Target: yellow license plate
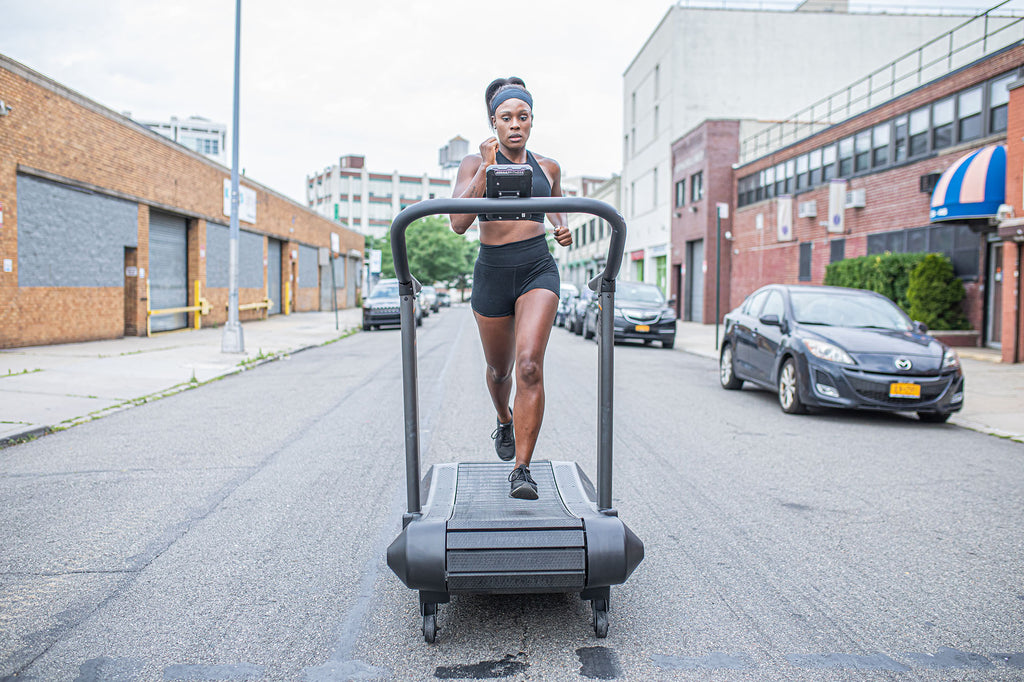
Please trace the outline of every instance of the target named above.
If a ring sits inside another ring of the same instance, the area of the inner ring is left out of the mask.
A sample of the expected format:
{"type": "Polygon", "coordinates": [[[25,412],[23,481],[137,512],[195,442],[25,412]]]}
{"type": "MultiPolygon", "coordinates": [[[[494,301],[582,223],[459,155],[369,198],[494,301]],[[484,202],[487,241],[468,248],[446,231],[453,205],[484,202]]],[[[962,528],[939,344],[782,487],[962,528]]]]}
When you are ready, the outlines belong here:
{"type": "Polygon", "coordinates": [[[648,332],[651,330],[650,329],[649,325],[636,325],[634,329],[638,332],[648,332]]]}
{"type": "Polygon", "coordinates": [[[890,397],[919,399],[921,396],[921,385],[914,383],[897,382],[890,384],[890,397]]]}

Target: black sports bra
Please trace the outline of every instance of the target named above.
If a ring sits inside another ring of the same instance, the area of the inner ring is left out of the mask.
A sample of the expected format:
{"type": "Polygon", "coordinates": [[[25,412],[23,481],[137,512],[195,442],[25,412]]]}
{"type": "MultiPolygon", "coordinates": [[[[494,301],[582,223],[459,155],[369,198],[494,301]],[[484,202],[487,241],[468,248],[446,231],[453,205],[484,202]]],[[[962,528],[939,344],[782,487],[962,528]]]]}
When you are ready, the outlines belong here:
{"type": "MultiPolygon", "coordinates": [[[[531,152],[527,151],[527,162],[533,170],[532,179],[532,197],[551,197],[551,186],[546,175],[534,156],[531,152]]],[[[545,214],[541,213],[527,214],[526,219],[537,222],[543,223],[545,219],[545,214]]],[[[496,164],[509,164],[512,162],[499,151],[496,152],[496,164]]],[[[489,221],[485,215],[480,214],[478,217],[479,221],[484,222],[489,221]]]]}

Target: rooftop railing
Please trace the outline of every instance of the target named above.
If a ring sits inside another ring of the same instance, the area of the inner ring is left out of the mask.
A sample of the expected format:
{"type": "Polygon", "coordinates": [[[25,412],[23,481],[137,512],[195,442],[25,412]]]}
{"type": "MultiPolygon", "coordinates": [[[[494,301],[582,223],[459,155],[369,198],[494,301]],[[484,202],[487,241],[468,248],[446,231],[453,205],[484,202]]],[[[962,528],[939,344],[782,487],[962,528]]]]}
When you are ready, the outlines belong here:
{"type": "Polygon", "coordinates": [[[1024,15],[1019,8],[1003,8],[1012,2],[1019,5],[1019,0],[1005,0],[994,7],[968,20],[840,90],[817,101],[783,121],[771,125],[741,142],[739,163],[742,165],[799,141],[837,123],[847,120],[986,56],[1024,41],[1024,15]]]}

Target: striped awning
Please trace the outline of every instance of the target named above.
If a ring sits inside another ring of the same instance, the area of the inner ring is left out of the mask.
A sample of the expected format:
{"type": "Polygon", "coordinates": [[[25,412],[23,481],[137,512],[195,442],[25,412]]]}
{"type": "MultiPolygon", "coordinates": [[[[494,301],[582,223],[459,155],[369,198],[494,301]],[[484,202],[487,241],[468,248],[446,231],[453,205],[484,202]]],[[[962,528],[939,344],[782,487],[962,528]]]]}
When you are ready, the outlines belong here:
{"type": "Polygon", "coordinates": [[[961,158],[942,174],[932,194],[930,214],[930,222],[994,217],[1005,200],[1007,154],[1005,145],[990,145],[969,153],[961,158]]]}

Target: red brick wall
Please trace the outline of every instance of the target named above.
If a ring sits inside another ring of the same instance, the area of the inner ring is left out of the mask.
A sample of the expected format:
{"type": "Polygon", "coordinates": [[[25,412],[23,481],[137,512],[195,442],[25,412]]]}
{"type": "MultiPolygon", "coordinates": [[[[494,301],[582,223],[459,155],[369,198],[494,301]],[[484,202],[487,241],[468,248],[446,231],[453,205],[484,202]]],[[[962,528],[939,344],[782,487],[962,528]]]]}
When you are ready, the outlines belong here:
{"type": "MultiPolygon", "coordinates": [[[[1003,264],[1001,338],[1002,361],[1007,362],[1024,362],[1024,289],[1021,269],[1024,244],[1003,241],[1003,264]]],[[[1007,152],[1007,178],[1006,203],[1013,207],[1015,218],[1024,218],[1024,85],[1010,89],[1010,100],[1008,108],[1007,152]]]]}
{"type": "MultiPolygon", "coordinates": [[[[121,337],[127,327],[145,334],[145,282],[141,277],[127,293],[123,288],[18,288],[17,283],[17,177],[19,165],[28,173],[33,169],[73,184],[81,184],[140,203],[137,266],[149,274],[148,229],[150,205],[187,217],[189,300],[194,298],[192,281],[205,281],[205,260],[198,251],[205,246],[206,219],[224,222],[222,194],[223,180],[230,177],[229,170],[203,158],[21,66],[0,58],[0,91],[13,111],[0,119],[0,198],[5,219],[0,229],[0,258],[13,260],[13,273],[0,272],[0,347],[7,347],[121,337]],[[124,320],[127,308],[131,319],[124,320]]],[[[330,232],[339,233],[342,253],[363,249],[363,237],[264,187],[243,179],[243,185],[256,190],[258,211],[256,226],[243,225],[246,229],[313,246],[330,246],[330,232]]],[[[311,290],[298,292],[295,311],[319,309],[319,295],[311,290]]],[[[205,323],[226,320],[226,296],[213,306],[213,314],[205,323]]],[[[239,296],[242,304],[263,299],[263,289],[242,289],[239,296]]],[[[258,314],[242,312],[243,321],[258,314]]]]}

